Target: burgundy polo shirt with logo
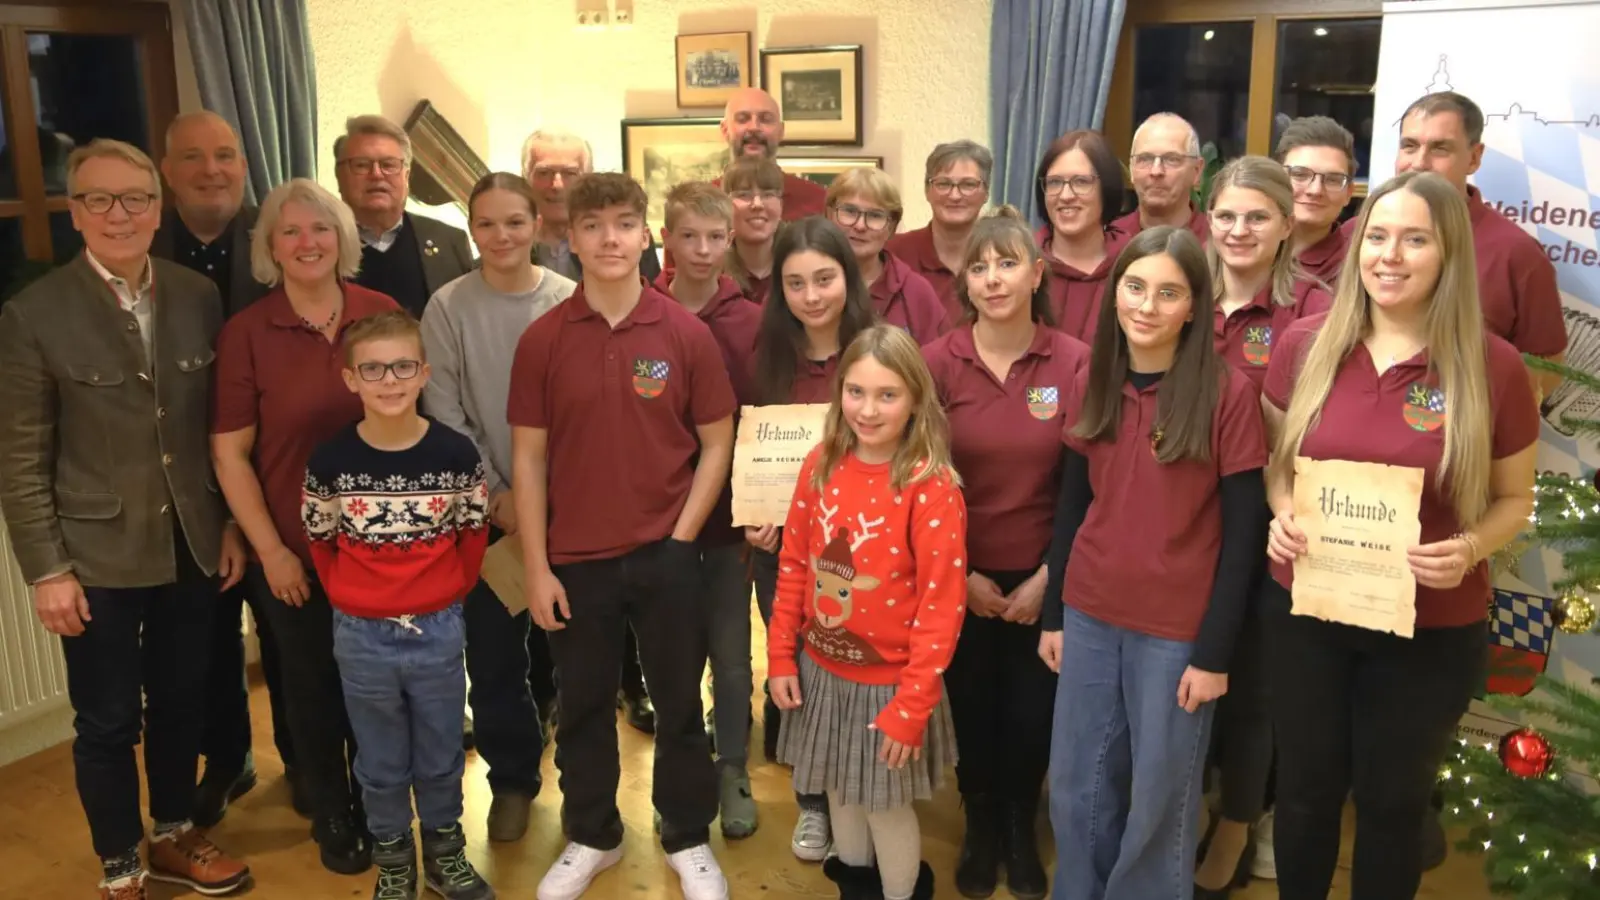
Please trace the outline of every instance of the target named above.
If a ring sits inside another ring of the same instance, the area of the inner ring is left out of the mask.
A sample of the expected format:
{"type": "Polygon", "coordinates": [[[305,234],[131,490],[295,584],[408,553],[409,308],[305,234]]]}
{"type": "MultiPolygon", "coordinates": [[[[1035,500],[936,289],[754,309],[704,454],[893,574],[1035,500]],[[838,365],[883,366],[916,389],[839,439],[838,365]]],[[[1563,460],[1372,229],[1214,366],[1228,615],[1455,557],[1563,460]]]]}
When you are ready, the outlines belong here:
{"type": "MultiPolygon", "coordinates": [[[[1450,479],[1441,486],[1437,480],[1449,415],[1449,399],[1442,391],[1426,350],[1379,373],[1364,343],[1357,343],[1341,364],[1319,416],[1302,441],[1300,455],[1315,459],[1336,459],[1425,469],[1425,478],[1420,510],[1421,544],[1445,540],[1463,529],[1450,499],[1450,479]]],[[[1539,413],[1523,361],[1515,346],[1493,334],[1484,336],[1492,427],[1491,457],[1498,460],[1524,450],[1539,437],[1539,413]]],[[[1417,627],[1453,627],[1482,622],[1490,592],[1490,577],[1486,561],[1467,574],[1456,588],[1444,590],[1417,585],[1416,594],[1417,627]]],[[[1269,368],[1263,394],[1276,408],[1286,410],[1304,357],[1324,319],[1315,317],[1297,323],[1285,333],[1269,368]]],[[[1292,588],[1293,566],[1271,563],[1272,576],[1285,588],[1292,588]]]]}
{"type": "MultiPolygon", "coordinates": [[[[1123,244],[1144,229],[1140,215],[1138,208],[1114,220],[1109,228],[1121,234],[1123,244]]],[[[1192,209],[1191,215],[1185,227],[1198,238],[1203,246],[1209,241],[1211,229],[1207,212],[1192,209]]]]}
{"type": "Polygon", "coordinates": [[[946,327],[954,327],[963,320],[965,314],[956,295],[956,274],[947,268],[939,257],[934,245],[931,225],[898,234],[890,238],[885,246],[887,252],[907,264],[917,274],[921,275],[933,289],[945,311],[946,327]]]}
{"type": "Polygon", "coordinates": [[[1214,309],[1214,333],[1216,350],[1228,363],[1246,374],[1260,389],[1265,379],[1275,342],[1280,340],[1290,325],[1303,318],[1324,313],[1331,307],[1332,298],[1316,280],[1302,279],[1294,283],[1293,306],[1282,306],[1272,302],[1270,285],[1257,294],[1249,303],[1225,317],[1219,303],[1214,309]]]}
{"type": "Polygon", "coordinates": [[[1120,425],[1114,439],[1087,442],[1070,435],[1079,418],[1088,371],[1085,367],[1063,415],[1063,438],[1068,446],[1087,458],[1093,499],[1076,536],[1065,576],[1064,599],[1072,607],[1102,622],[1168,640],[1193,641],[1208,607],[1222,539],[1220,480],[1226,476],[1266,466],[1267,452],[1257,389],[1247,376],[1227,366],[1213,417],[1210,460],[1161,463],[1155,458],[1154,436],[1159,382],[1142,391],[1123,383],[1120,425]]]}
{"type": "Polygon", "coordinates": [[[1018,571],[1038,568],[1048,551],[1060,486],[1061,461],[1061,411],[1089,355],[1088,348],[1076,339],[1053,329],[1039,326],[1028,349],[1001,380],[985,366],[976,350],[971,323],[950,332],[922,350],[950,424],[950,442],[955,466],[962,478],[969,516],[968,552],[972,568],[994,571],[1018,571]]]}
{"type": "Polygon", "coordinates": [[[1322,281],[1330,291],[1335,288],[1351,242],[1351,231],[1336,224],[1323,239],[1301,251],[1297,259],[1302,271],[1322,281]]]}
{"type": "Polygon", "coordinates": [[[507,415],[511,426],[547,429],[548,555],[554,565],[613,558],[669,536],[687,499],[699,450],[697,428],[731,417],[737,404],[722,355],[709,327],[666,295],[645,285],[635,309],[613,327],[588,304],[581,285],[566,301],[534,322],[520,338],[513,362],[507,415]]]}
{"type": "Polygon", "coordinates": [[[899,258],[886,252],[879,252],[883,270],[872,284],[869,291],[875,312],[887,323],[899,326],[909,332],[919,345],[930,343],[945,332],[947,313],[932,286],[899,258]]]}
{"type": "Polygon", "coordinates": [[[261,486],[266,505],[280,539],[309,567],[312,561],[301,515],[301,502],[307,464],[313,450],[347,425],[363,418],[363,402],[344,384],[344,332],[350,324],[364,316],[400,308],[389,296],[343,281],[344,303],[335,340],[331,342],[301,320],[281,286],[228,319],[219,335],[211,433],[224,434],[252,427],[257,429],[250,459],[261,486]]]}
{"type": "Polygon", "coordinates": [[[1093,272],[1085,273],[1055,257],[1049,250],[1053,230],[1047,224],[1036,233],[1036,239],[1049,269],[1048,291],[1051,299],[1051,308],[1057,329],[1081,341],[1087,346],[1092,346],[1107,282],[1117,257],[1128,239],[1121,233],[1108,229],[1105,236],[1106,256],[1093,272]]]}

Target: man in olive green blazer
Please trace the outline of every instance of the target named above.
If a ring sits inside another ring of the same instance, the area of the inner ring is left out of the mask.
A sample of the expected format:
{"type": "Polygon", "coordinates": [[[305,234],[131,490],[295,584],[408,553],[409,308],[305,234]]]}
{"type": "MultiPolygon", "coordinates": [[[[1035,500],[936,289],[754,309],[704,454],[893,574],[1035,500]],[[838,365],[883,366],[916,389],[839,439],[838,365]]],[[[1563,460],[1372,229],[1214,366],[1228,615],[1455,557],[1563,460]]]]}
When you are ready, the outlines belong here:
{"type": "Polygon", "coordinates": [[[32,283],[0,310],[0,511],[42,624],[61,637],[77,736],[73,750],[77,788],[104,871],[102,897],[143,898],[146,877],[181,884],[215,896],[248,883],[249,868],[225,855],[191,824],[213,608],[220,590],[242,576],[245,551],[214,480],[208,443],[211,367],[223,315],[217,289],[208,279],[148,253],[160,216],[160,189],[154,165],[139,149],[117,141],[97,140],[74,151],[68,163],[69,208],[86,248],[75,260],[32,283]],[[139,854],[145,833],[134,748],[143,733],[152,833],[147,869],[139,854]]]}

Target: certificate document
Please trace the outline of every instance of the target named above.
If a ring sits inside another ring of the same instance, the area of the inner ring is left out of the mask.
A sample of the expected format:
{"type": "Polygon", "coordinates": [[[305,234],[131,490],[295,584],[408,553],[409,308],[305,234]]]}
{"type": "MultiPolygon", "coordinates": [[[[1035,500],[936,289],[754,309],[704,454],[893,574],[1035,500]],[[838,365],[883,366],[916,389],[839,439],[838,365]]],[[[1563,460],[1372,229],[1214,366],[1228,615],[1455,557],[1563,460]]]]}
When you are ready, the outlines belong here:
{"type": "Polygon", "coordinates": [[[1295,461],[1294,517],[1307,539],[1307,552],[1294,561],[1292,613],[1410,637],[1414,635],[1416,582],[1407,560],[1407,550],[1420,540],[1419,510],[1425,474],[1423,469],[1336,460],[1314,460],[1298,456],[1295,461]]]}
{"type": "Polygon", "coordinates": [[[513,617],[527,609],[523,556],[518,537],[514,535],[505,535],[488,548],[483,559],[480,575],[513,617]]]}
{"type": "Polygon", "coordinates": [[[800,471],[806,456],[822,439],[828,404],[793,404],[742,408],[734,449],[732,472],[732,512],[734,525],[758,527],[770,524],[782,526],[786,520],[800,471]]]}

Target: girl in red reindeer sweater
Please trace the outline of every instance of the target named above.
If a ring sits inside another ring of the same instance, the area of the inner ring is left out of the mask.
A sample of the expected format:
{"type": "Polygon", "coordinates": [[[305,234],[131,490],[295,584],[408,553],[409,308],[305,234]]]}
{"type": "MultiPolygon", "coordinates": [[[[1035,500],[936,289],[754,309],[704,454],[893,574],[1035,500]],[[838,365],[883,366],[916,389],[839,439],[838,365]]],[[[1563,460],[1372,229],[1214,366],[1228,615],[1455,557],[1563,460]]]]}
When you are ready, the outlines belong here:
{"type": "Polygon", "coordinates": [[[941,677],[953,653],[965,612],[966,511],[958,479],[950,463],[945,416],[915,340],[896,326],[878,325],[861,332],[842,354],[823,440],[804,462],[785,527],[775,602],[768,635],[771,693],[785,714],[779,741],[779,760],[793,767],[796,791],[827,794],[836,855],[823,870],[841,888],[841,898],[869,897],[896,900],[933,897],[933,873],[921,860],[920,832],[912,801],[931,798],[957,751],[941,677]]]}

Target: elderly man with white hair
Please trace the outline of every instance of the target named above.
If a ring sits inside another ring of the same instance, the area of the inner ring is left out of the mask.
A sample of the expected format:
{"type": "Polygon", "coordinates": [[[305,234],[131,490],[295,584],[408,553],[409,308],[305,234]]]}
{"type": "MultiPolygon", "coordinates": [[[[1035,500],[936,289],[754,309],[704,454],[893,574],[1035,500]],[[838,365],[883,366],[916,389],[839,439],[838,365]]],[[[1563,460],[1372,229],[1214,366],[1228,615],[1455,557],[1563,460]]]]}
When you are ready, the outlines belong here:
{"type": "Polygon", "coordinates": [[[1192,193],[1200,178],[1203,164],[1198,136],[1192,125],[1176,114],[1164,112],[1149,116],[1134,133],[1130,158],[1131,175],[1139,206],[1133,211],[1112,222],[1110,227],[1124,241],[1145,229],[1163,225],[1188,228],[1203,243],[1209,238],[1210,230],[1206,211],[1193,208],[1192,193]]]}
{"type": "MultiPolygon", "coordinates": [[[[523,176],[534,189],[538,221],[534,253],[534,262],[578,282],[582,281],[582,266],[576,255],[572,253],[568,237],[567,190],[579,176],[593,171],[593,149],[588,141],[571,132],[555,128],[542,128],[529,135],[522,148],[523,176]]],[[[649,235],[649,242],[640,259],[640,274],[648,282],[653,284],[663,268],[657,256],[653,235],[649,235]]],[[[630,704],[629,716],[631,722],[641,713],[630,704]]],[[[643,697],[647,709],[648,699],[641,686],[637,697],[643,697]]],[[[642,721],[634,721],[636,727],[648,724],[642,721]]]]}

